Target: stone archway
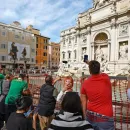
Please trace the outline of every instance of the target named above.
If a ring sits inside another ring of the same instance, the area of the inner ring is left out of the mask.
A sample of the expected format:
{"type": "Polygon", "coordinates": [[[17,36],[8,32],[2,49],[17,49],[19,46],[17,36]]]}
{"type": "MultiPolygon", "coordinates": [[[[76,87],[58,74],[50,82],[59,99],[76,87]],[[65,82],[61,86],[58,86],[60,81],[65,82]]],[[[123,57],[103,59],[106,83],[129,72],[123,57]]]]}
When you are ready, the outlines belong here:
{"type": "Polygon", "coordinates": [[[96,36],[95,35],[93,48],[94,52],[94,60],[96,60],[100,62],[105,61],[103,60],[108,61],[109,59],[109,47],[110,49],[108,42],[108,35],[106,33],[102,32],[100,34],[99,32],[96,36]]]}

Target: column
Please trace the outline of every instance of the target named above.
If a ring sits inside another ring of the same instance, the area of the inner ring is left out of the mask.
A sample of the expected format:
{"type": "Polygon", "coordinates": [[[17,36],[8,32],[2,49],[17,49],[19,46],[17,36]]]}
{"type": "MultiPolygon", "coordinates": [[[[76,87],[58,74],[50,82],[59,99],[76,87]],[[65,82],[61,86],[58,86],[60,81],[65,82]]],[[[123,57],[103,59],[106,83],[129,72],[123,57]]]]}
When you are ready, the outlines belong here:
{"type": "Polygon", "coordinates": [[[72,40],[73,38],[72,43],[72,53],[71,51],[72,59],[71,57],[73,63],[74,61],[74,45],[75,41],[74,40],[74,35],[73,37],[72,40]]]}
{"type": "Polygon", "coordinates": [[[94,54],[95,56],[94,51],[94,43],[91,43],[91,60],[94,60],[94,54]]]}
{"type": "Polygon", "coordinates": [[[129,17],[128,24],[129,22],[128,28],[129,26],[129,30],[128,33],[129,31],[129,35],[128,46],[128,60],[130,63],[130,19],[129,17]]]}
{"type": "Polygon", "coordinates": [[[87,48],[88,60],[92,60],[91,47],[91,28],[89,26],[87,29],[87,48]]]}
{"type": "Polygon", "coordinates": [[[77,58],[76,58],[79,63],[81,60],[81,51],[80,38],[80,33],[81,32],[77,31],[77,47],[78,45],[77,52],[77,58]]]}
{"type": "Polygon", "coordinates": [[[114,18],[111,23],[111,48],[110,57],[110,61],[115,61],[116,59],[116,50],[115,52],[116,46],[115,47],[116,43],[116,23],[115,18],[114,18]]]}
{"type": "Polygon", "coordinates": [[[110,52],[111,44],[112,43],[108,42],[108,55],[107,60],[110,61],[110,52]]]}

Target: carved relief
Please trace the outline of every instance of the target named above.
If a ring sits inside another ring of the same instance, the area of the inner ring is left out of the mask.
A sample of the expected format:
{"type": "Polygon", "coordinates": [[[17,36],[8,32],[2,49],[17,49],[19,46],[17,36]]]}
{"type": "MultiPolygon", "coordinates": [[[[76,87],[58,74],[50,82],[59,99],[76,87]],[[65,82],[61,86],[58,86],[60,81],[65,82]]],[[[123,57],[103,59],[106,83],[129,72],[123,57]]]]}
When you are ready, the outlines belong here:
{"type": "Polygon", "coordinates": [[[86,43],[87,42],[87,38],[86,34],[82,34],[82,39],[83,43],[86,43]]]}
{"type": "Polygon", "coordinates": [[[121,36],[128,35],[128,24],[121,24],[119,28],[119,36],[121,36]]]}
{"type": "Polygon", "coordinates": [[[112,8],[111,6],[111,11],[112,13],[116,13],[116,3],[114,1],[112,8]]]}
{"type": "Polygon", "coordinates": [[[107,4],[108,3],[114,0],[93,0],[94,9],[95,8],[97,8],[107,4]]]}
{"type": "Polygon", "coordinates": [[[128,60],[128,42],[126,41],[127,42],[123,42],[119,43],[119,60],[128,60]]]}
{"type": "Polygon", "coordinates": [[[86,16],[86,23],[90,23],[91,19],[90,13],[89,12],[86,16]]]}

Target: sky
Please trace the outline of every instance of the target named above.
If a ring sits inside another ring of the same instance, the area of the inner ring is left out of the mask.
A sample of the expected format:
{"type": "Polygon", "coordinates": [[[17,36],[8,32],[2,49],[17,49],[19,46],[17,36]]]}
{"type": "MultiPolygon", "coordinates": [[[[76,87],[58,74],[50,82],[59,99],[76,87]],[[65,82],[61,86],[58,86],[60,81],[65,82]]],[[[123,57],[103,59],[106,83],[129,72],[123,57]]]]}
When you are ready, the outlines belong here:
{"type": "Polygon", "coordinates": [[[51,38],[50,41],[57,42],[61,41],[60,40],[60,32],[71,27],[76,25],[76,20],[78,16],[78,14],[83,12],[87,10],[92,7],[92,0],[0,0],[0,11],[1,13],[0,18],[0,22],[7,23],[5,24],[10,24],[14,21],[19,21],[24,28],[25,28],[29,25],[33,25],[33,27],[39,29],[41,33],[41,35],[51,38]]]}

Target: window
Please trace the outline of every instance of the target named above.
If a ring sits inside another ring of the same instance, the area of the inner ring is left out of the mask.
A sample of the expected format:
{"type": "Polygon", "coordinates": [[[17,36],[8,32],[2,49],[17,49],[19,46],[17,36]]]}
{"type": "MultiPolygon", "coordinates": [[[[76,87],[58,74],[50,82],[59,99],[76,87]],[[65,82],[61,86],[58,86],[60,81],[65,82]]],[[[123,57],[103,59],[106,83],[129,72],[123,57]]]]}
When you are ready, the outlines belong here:
{"type": "Polygon", "coordinates": [[[44,39],[44,43],[46,43],[46,39],[44,39]]]}
{"type": "Polygon", "coordinates": [[[32,41],[33,42],[35,42],[35,38],[33,36],[32,41]]]}
{"type": "Polygon", "coordinates": [[[34,62],[34,58],[32,58],[31,61],[34,62]]]}
{"type": "Polygon", "coordinates": [[[5,44],[1,44],[1,49],[5,49],[6,47],[6,45],[5,44]]]}
{"type": "Polygon", "coordinates": [[[68,58],[71,58],[71,52],[68,53],[68,58]]]}
{"type": "Polygon", "coordinates": [[[36,62],[37,63],[38,63],[37,59],[36,62]]]}
{"type": "Polygon", "coordinates": [[[47,56],[47,53],[45,52],[44,51],[43,56],[47,56]]]}
{"type": "Polygon", "coordinates": [[[46,63],[48,62],[43,60],[43,64],[48,64],[46,63]]]}
{"type": "Polygon", "coordinates": [[[22,40],[24,40],[24,36],[22,36],[22,40]]]}
{"type": "Polygon", "coordinates": [[[15,35],[15,38],[19,38],[20,37],[17,33],[17,35],[15,35]]]}
{"type": "Polygon", "coordinates": [[[35,52],[35,49],[31,49],[32,52],[35,52]]]}
{"type": "Polygon", "coordinates": [[[6,32],[4,31],[2,31],[2,36],[5,36],[6,34],[6,32]]]}
{"type": "Polygon", "coordinates": [[[77,56],[76,51],[75,49],[74,54],[74,55],[75,60],[77,56]]]}
{"type": "Polygon", "coordinates": [[[38,44],[36,44],[36,48],[38,48],[38,44]]]}
{"type": "Polygon", "coordinates": [[[6,56],[3,56],[1,57],[3,62],[4,61],[6,60],[6,56]]]}
{"type": "Polygon", "coordinates": [[[38,54],[36,50],[36,56],[38,54]]]}
{"type": "Polygon", "coordinates": [[[63,59],[65,59],[65,53],[63,53],[63,59]]]}
{"type": "Polygon", "coordinates": [[[47,50],[47,46],[43,46],[45,47],[43,48],[47,50]]]}
{"type": "Polygon", "coordinates": [[[77,36],[75,36],[75,43],[77,43],[77,36]]]}

